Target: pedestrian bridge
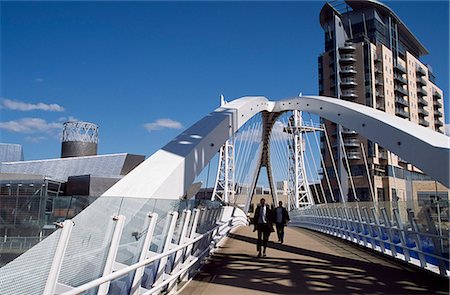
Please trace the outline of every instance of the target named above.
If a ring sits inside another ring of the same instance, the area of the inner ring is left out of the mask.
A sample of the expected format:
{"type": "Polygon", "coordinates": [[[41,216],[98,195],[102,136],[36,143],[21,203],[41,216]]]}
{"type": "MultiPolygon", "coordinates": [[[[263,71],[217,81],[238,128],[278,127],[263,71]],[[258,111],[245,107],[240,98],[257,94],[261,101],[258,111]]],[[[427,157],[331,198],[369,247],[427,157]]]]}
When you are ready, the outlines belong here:
{"type": "MultiPolygon", "coordinates": [[[[339,190],[335,195],[329,186],[329,196],[317,184],[311,187],[308,172],[315,163],[308,163],[305,147],[312,144],[305,139],[308,132],[323,131],[322,126],[302,124],[301,112],[313,113],[361,134],[411,163],[447,187],[449,183],[448,163],[450,150],[448,137],[412,123],[365,106],[325,97],[300,97],[274,102],[262,97],[244,97],[228,103],[223,100],[221,106],[189,128],[131,172],[77,216],[58,225],[60,229],[24,254],[0,269],[0,294],[144,294],[175,293],[183,286],[186,293],[191,288],[203,288],[196,285],[214,265],[219,265],[222,272],[210,280],[211,285],[233,285],[231,277],[246,282],[236,287],[261,292],[256,282],[266,286],[269,293],[271,284],[288,293],[313,293],[321,290],[331,293],[388,293],[408,290],[412,293],[448,292],[444,284],[426,285],[434,274],[437,281],[448,280],[448,232],[438,225],[429,210],[423,210],[419,223],[419,212],[407,202],[378,202],[375,197],[365,202],[360,200],[349,175],[350,185],[338,182],[339,190]],[[289,230],[286,244],[270,246],[269,257],[263,262],[254,258],[253,237],[247,233],[248,217],[255,189],[263,169],[266,173],[272,199],[275,203],[284,193],[277,193],[276,180],[286,180],[289,184],[285,194],[293,225],[289,230]],[[191,198],[199,191],[198,177],[216,155],[220,155],[216,180],[210,201],[191,198]],[[273,271],[268,277],[263,269],[258,270],[259,277],[245,275],[259,265],[273,271]],[[189,283],[208,257],[212,257],[202,273],[189,283]],[[266,261],[279,265],[276,272],[266,261]],[[401,275],[396,284],[391,284],[394,276],[401,275]],[[347,191],[351,192],[354,202],[350,202],[347,191]]],[[[349,158],[342,140],[342,152],[348,165],[349,158]]],[[[326,171],[322,182],[331,185],[326,171]]]]}

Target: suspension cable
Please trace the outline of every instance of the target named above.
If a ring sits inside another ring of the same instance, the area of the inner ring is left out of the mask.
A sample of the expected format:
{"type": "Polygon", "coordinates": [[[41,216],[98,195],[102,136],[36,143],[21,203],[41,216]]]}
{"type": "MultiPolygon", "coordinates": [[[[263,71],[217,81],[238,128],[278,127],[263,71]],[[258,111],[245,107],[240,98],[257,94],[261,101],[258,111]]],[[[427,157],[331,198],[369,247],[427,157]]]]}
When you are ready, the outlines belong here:
{"type": "Polygon", "coordinates": [[[340,139],[342,150],[342,151],[344,155],[345,164],[346,164],[349,176],[353,194],[355,199],[355,200],[359,201],[359,199],[357,195],[356,196],[356,192],[355,188],[351,171],[350,166],[348,160],[347,153],[345,148],[344,143],[341,132],[338,132],[338,134],[340,139]]]}
{"type": "Polygon", "coordinates": [[[323,124],[324,132],[328,149],[329,151],[330,156],[334,171],[337,184],[341,195],[341,199],[343,203],[346,203],[341,183],[340,184],[340,179],[339,179],[335,161],[333,152],[332,151],[331,146],[328,135],[327,131],[326,126],[327,125],[323,124]]]}
{"type": "Polygon", "coordinates": [[[369,172],[368,162],[366,156],[364,145],[361,141],[360,144],[361,150],[363,154],[366,171],[367,176],[369,184],[371,194],[372,198],[372,202],[375,203],[375,196],[373,184],[370,175],[370,170],[369,172]]]}
{"type": "MultiPolygon", "coordinates": [[[[328,187],[328,188],[330,192],[331,198],[333,202],[336,202],[336,200],[334,196],[333,190],[331,186],[330,180],[328,174],[328,172],[326,168],[324,160],[319,143],[317,136],[317,133],[314,133],[315,142],[318,150],[320,151],[319,154],[321,162],[324,172],[328,187]]],[[[310,114],[310,119],[312,125],[312,119],[310,114]]],[[[324,132],[323,130],[322,132],[324,132]]]]}

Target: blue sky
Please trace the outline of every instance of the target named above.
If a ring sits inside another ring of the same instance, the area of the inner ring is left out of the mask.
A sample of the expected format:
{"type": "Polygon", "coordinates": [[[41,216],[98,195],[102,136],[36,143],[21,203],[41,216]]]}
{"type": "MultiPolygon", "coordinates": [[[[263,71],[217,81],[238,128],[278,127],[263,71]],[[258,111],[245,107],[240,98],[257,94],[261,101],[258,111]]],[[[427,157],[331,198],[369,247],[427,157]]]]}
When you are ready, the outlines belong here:
{"type": "MultiPolygon", "coordinates": [[[[318,94],[317,69],[317,58],[323,49],[323,33],[319,23],[319,13],[324,1],[299,1],[295,2],[1,2],[1,77],[0,142],[23,144],[25,159],[38,159],[59,157],[61,123],[72,118],[99,124],[99,154],[127,152],[149,156],[175,136],[218,106],[220,93],[228,100],[247,95],[264,95],[273,100],[303,94],[318,94]]],[[[431,52],[423,61],[432,65],[439,86],[448,94],[449,84],[449,3],[445,1],[396,1],[387,3],[431,52]]]]}

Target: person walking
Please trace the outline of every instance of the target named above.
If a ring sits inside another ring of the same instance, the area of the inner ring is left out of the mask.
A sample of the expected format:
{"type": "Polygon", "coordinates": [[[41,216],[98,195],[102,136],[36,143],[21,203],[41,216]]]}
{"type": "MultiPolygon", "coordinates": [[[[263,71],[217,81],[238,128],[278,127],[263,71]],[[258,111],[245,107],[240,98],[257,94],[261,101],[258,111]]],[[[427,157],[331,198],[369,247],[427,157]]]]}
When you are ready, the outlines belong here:
{"type": "Polygon", "coordinates": [[[265,199],[263,197],[260,202],[255,211],[254,220],[254,231],[257,231],[257,245],[258,257],[266,257],[266,250],[269,237],[270,233],[274,231],[273,226],[273,211],[270,209],[269,205],[265,203],[265,199]]]}
{"type": "Polygon", "coordinates": [[[290,220],[289,215],[287,209],[282,206],[283,205],[282,201],[279,201],[279,206],[275,209],[276,219],[275,224],[276,222],[276,227],[278,239],[278,241],[281,245],[284,241],[284,228],[290,220]]]}

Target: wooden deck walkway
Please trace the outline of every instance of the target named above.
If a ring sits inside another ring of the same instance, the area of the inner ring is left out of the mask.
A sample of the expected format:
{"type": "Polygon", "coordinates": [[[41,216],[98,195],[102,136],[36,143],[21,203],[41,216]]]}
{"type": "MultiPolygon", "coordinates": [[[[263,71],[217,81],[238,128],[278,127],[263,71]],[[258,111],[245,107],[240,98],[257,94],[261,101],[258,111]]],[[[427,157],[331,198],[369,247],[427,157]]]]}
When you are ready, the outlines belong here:
{"type": "Polygon", "coordinates": [[[187,295],[193,294],[197,295],[204,294],[218,295],[223,294],[231,295],[252,294],[445,294],[449,294],[449,280],[389,259],[365,250],[348,242],[322,234],[307,230],[293,227],[286,228],[284,245],[272,241],[277,241],[275,232],[271,235],[266,257],[258,259],[256,249],[256,233],[252,232],[252,227],[241,227],[234,231],[229,238],[211,258],[199,273],[181,290],[180,294],[187,295]]]}

